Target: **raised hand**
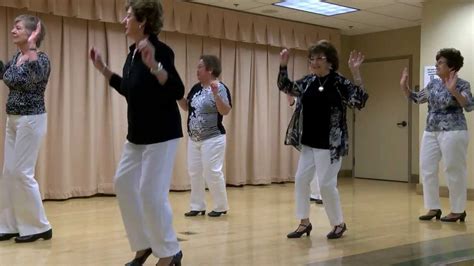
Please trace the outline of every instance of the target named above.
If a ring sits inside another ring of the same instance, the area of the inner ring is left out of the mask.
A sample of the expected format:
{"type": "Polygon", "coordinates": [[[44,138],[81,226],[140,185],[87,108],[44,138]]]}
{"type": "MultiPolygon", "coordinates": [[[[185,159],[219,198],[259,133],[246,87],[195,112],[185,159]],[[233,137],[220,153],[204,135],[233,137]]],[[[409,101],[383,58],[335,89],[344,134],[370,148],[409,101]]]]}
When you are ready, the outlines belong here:
{"type": "Polygon", "coordinates": [[[404,90],[405,90],[409,87],[408,82],[409,76],[408,69],[409,68],[405,67],[402,72],[400,82],[400,88],[404,90]]]}
{"type": "Polygon", "coordinates": [[[351,51],[348,62],[348,65],[351,70],[358,69],[364,61],[365,57],[360,51],[352,50],[354,51],[351,51]]]}
{"type": "Polygon", "coordinates": [[[155,69],[157,67],[158,63],[155,59],[155,47],[146,39],[143,40],[138,43],[138,49],[141,53],[142,60],[145,65],[151,69],[155,69]]]}
{"type": "Polygon", "coordinates": [[[41,32],[41,23],[42,22],[38,21],[36,28],[29,36],[27,41],[29,45],[29,49],[30,48],[34,49],[38,47],[37,46],[36,44],[41,32]]]}
{"type": "Polygon", "coordinates": [[[280,53],[280,65],[283,66],[287,66],[289,59],[289,50],[287,49],[283,49],[280,53]]]}
{"type": "Polygon", "coordinates": [[[219,94],[218,93],[219,87],[219,81],[217,80],[213,80],[215,81],[212,81],[210,85],[212,93],[215,95],[219,94]]]}
{"type": "Polygon", "coordinates": [[[94,65],[96,69],[100,70],[102,73],[106,66],[99,51],[94,47],[92,47],[90,51],[90,58],[94,65]]]}
{"type": "Polygon", "coordinates": [[[449,77],[448,78],[446,82],[446,86],[448,90],[448,91],[452,93],[456,91],[456,86],[458,78],[457,72],[455,71],[450,71],[449,77]]]}

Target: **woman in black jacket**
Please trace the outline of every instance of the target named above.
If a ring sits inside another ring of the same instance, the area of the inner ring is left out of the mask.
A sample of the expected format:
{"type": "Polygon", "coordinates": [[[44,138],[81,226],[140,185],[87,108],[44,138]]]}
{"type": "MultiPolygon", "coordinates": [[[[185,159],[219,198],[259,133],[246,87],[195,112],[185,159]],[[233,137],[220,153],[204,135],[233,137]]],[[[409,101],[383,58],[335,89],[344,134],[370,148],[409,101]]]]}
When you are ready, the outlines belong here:
{"type": "Polygon", "coordinates": [[[135,258],[126,265],[142,265],[151,253],[160,259],[157,265],[180,265],[182,256],[177,238],[172,225],[172,212],[168,197],[174,162],[178,145],[178,139],[182,137],[181,119],[176,101],[184,96],[184,86],[174,66],[174,54],[170,47],[158,40],[157,35],[162,27],[162,6],[158,0],[127,0],[127,15],[122,21],[126,29],[126,35],[136,42],[130,46],[130,51],[124,64],[122,77],[112,72],[103,61],[101,55],[95,48],[91,49],[90,56],[95,66],[107,79],[110,85],[126,98],[128,105],[128,133],[121,160],[114,179],[115,187],[123,220],[131,248],[136,254],[135,258]]]}

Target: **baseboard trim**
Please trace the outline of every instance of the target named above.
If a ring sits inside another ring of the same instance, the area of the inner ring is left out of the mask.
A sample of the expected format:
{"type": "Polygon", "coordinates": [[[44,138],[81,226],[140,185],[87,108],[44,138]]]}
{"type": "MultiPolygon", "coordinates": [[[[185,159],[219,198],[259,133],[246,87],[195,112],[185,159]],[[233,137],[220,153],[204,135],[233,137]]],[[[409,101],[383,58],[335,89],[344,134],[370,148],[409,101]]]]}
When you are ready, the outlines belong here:
{"type": "MultiPolygon", "coordinates": [[[[449,191],[447,187],[448,186],[440,186],[439,191],[441,197],[449,197],[449,191]]],[[[474,201],[474,189],[468,188],[467,191],[467,200],[474,201]]],[[[416,187],[416,193],[422,195],[423,193],[423,185],[421,184],[417,184],[416,187]]]]}
{"type": "Polygon", "coordinates": [[[338,173],[338,177],[352,177],[352,170],[348,169],[350,170],[340,170],[338,173]]]}

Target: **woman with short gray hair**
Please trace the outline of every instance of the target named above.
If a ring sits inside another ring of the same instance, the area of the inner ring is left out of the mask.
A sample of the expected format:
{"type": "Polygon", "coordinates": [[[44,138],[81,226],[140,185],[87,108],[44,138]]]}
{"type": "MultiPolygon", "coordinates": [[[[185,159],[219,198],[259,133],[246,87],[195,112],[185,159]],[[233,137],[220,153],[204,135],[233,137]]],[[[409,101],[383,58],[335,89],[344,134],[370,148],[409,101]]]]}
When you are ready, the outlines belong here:
{"type": "Polygon", "coordinates": [[[4,165],[3,174],[0,178],[0,241],[5,241],[14,237],[17,243],[31,242],[41,239],[47,240],[52,238],[52,229],[44,210],[38,184],[35,179],[35,167],[42,140],[46,133],[47,120],[44,96],[50,73],[50,62],[47,55],[43,52],[38,50],[45,35],[45,28],[38,17],[29,15],[20,15],[14,21],[14,25],[11,31],[13,42],[19,50],[5,66],[0,62],[0,77],[10,89],[6,106],[7,115],[4,154],[4,165]]]}

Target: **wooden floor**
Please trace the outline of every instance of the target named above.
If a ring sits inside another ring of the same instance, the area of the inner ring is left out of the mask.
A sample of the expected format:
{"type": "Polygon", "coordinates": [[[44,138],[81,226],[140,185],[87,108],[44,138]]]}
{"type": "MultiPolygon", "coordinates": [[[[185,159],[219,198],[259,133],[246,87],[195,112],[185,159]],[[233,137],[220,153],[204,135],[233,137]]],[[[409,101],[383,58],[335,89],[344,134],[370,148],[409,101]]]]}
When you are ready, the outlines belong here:
{"type": "MultiPolygon", "coordinates": [[[[174,226],[179,238],[184,255],[183,265],[314,265],[327,260],[430,240],[474,233],[474,202],[469,201],[466,209],[468,214],[465,223],[420,222],[417,218],[423,211],[422,196],[416,194],[414,187],[404,183],[400,183],[343,178],[340,182],[339,187],[345,220],[348,226],[348,230],[343,238],[336,240],[326,240],[326,234],[331,230],[323,206],[311,204],[311,218],[313,229],[311,236],[298,239],[287,239],[286,234],[296,228],[298,223],[294,215],[293,183],[264,186],[249,186],[238,188],[227,188],[231,208],[227,215],[217,218],[203,216],[188,218],[183,215],[188,209],[189,192],[171,192],[170,197],[174,212],[174,226]]],[[[12,241],[0,242],[0,265],[122,265],[134,256],[129,248],[115,197],[95,197],[84,199],[74,199],[60,202],[54,201],[45,202],[46,211],[53,228],[54,235],[52,240],[25,244],[16,244],[12,241]]],[[[444,213],[449,212],[448,199],[443,197],[442,201],[444,213]]],[[[150,257],[146,265],[154,265],[157,260],[150,257]]]]}

